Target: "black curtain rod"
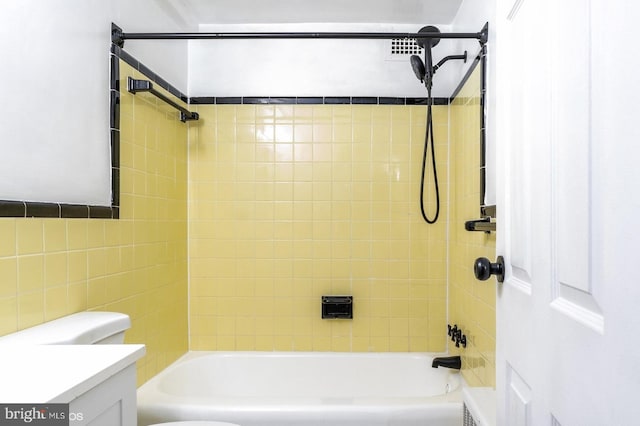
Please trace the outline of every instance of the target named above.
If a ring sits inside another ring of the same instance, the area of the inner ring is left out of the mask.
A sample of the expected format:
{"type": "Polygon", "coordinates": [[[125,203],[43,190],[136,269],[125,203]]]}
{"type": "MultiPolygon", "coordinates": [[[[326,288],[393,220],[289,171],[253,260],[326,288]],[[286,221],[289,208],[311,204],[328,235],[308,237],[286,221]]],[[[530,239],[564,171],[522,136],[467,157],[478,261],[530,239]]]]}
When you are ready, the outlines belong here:
{"type": "Polygon", "coordinates": [[[482,44],[486,44],[488,35],[487,26],[477,33],[381,33],[359,32],[261,32],[200,33],[125,33],[116,25],[112,23],[112,42],[121,47],[125,40],[186,40],[209,39],[393,39],[397,38],[424,39],[436,38],[441,39],[476,39],[482,44]]]}
{"type": "Polygon", "coordinates": [[[122,33],[122,39],[127,40],[141,40],[160,39],[164,40],[175,39],[183,40],[188,39],[296,39],[382,39],[405,38],[420,38],[429,39],[433,38],[446,39],[482,39],[482,33],[437,33],[433,34],[421,33],[369,33],[347,32],[311,32],[307,33],[303,32],[276,32],[254,33],[233,32],[231,33],[122,33]]]}

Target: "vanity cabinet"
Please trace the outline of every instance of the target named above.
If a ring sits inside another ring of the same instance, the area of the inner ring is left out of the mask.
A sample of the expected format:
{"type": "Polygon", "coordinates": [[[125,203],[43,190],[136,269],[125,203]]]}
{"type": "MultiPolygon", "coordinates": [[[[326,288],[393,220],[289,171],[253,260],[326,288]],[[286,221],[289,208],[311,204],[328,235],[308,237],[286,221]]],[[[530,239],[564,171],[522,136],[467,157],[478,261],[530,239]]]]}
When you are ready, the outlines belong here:
{"type": "MultiPolygon", "coordinates": [[[[3,379],[0,385],[0,404],[35,404],[58,403],[69,404],[69,426],[133,426],[137,425],[136,400],[136,361],[144,355],[145,351],[144,345],[0,345],[0,375],[3,379]]],[[[0,425],[3,420],[0,415],[0,425]]]]}

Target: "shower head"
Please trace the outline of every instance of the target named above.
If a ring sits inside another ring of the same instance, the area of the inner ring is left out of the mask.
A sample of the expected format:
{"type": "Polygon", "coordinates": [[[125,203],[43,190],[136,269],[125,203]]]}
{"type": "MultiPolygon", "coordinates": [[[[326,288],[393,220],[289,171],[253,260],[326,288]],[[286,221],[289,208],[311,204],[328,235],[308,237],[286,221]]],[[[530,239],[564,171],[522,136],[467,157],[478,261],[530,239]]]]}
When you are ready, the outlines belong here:
{"type": "MultiPolygon", "coordinates": [[[[434,47],[440,42],[440,38],[416,38],[416,44],[423,48],[434,47]]],[[[418,33],[440,33],[440,31],[437,27],[433,26],[425,26],[418,31],[418,33]]]]}
{"type": "Polygon", "coordinates": [[[424,82],[426,71],[424,63],[420,57],[416,55],[412,55],[410,59],[412,68],[414,73],[418,79],[422,82],[424,82]]]}
{"type": "MultiPolygon", "coordinates": [[[[418,55],[412,55],[410,59],[413,70],[417,78],[422,82],[424,82],[428,89],[430,90],[432,84],[432,80],[435,70],[433,66],[433,62],[431,48],[435,46],[440,42],[440,38],[417,38],[416,43],[425,50],[425,59],[424,63],[418,55]]],[[[419,30],[419,33],[440,33],[439,28],[432,26],[425,26],[419,30]]]]}

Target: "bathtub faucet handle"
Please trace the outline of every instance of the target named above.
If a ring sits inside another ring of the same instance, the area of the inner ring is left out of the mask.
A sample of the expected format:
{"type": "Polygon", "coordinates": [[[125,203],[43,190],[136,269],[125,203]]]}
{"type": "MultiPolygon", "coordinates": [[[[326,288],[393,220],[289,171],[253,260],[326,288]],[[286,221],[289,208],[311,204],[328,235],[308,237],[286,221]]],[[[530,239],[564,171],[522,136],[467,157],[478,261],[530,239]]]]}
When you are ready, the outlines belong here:
{"type": "Polygon", "coordinates": [[[463,348],[466,348],[467,341],[466,339],[466,335],[460,333],[456,336],[455,342],[455,346],[459,348],[462,343],[463,348]]]}
{"type": "Polygon", "coordinates": [[[460,330],[458,328],[456,323],[450,330],[449,332],[449,336],[451,336],[451,340],[454,341],[455,341],[457,335],[460,330]]]}
{"type": "Polygon", "coordinates": [[[447,333],[450,338],[451,336],[451,341],[454,342],[456,347],[460,347],[460,343],[466,349],[466,341],[467,343],[466,337],[463,333],[461,328],[458,328],[457,323],[452,326],[449,324],[447,325],[448,331],[447,333]]]}

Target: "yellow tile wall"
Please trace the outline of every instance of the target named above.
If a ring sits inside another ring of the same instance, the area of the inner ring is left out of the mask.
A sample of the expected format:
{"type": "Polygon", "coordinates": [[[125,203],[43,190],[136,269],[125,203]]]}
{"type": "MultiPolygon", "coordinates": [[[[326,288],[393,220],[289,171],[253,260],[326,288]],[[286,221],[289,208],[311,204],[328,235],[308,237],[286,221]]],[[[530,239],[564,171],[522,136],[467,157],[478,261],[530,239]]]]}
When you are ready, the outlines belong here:
{"type": "MultiPolygon", "coordinates": [[[[139,362],[138,382],[143,383],[187,350],[187,337],[193,350],[438,351],[448,348],[444,331],[447,320],[462,327],[470,341],[463,354],[463,374],[471,385],[495,386],[495,283],[475,281],[471,263],[478,256],[495,257],[495,236],[463,231],[463,221],[478,217],[479,111],[477,74],[451,107],[435,107],[436,145],[443,205],[437,226],[423,224],[417,203],[426,111],[425,107],[340,105],[336,106],[248,105],[200,106],[201,121],[187,126],[177,120],[175,112],[145,95],[121,94],[121,220],[0,219],[0,334],[5,334],[85,309],[127,312],[134,320],[126,342],[147,344],[147,355],[139,362]],[[320,320],[320,296],[324,294],[354,294],[354,321],[320,320]],[[187,272],[190,276],[190,309],[187,313],[187,272]],[[187,186],[187,144],[189,167],[189,190],[187,186]],[[451,144],[449,140],[449,112],[451,116],[451,144]]],[[[144,77],[121,62],[121,76],[144,77]]],[[[428,210],[433,212],[433,194],[428,191],[428,210]]]]}
{"type": "MultiPolygon", "coordinates": [[[[199,107],[200,121],[190,127],[189,180],[190,346],[191,350],[398,351],[443,351],[446,346],[446,311],[448,184],[448,106],[435,107],[435,128],[442,203],[441,218],[437,225],[427,225],[421,219],[418,201],[420,169],[427,107],[414,106],[308,105],[211,105],[199,107]],[[354,320],[321,320],[320,299],[323,294],[350,294],[354,296],[354,320]]],[[[429,185],[428,210],[433,213],[435,199],[429,185]]]]}
{"type": "MultiPolygon", "coordinates": [[[[75,312],[89,310],[102,310],[122,312],[132,316],[132,327],[126,335],[126,343],[146,343],[147,354],[138,364],[138,384],[144,382],[187,350],[187,127],[177,119],[176,113],[143,95],[132,95],[123,90],[121,97],[121,207],[120,220],[78,219],[0,219],[0,336],[75,312]]],[[[121,61],[121,88],[126,87],[126,76],[142,77],[138,72],[121,61]]]]}
{"type": "Polygon", "coordinates": [[[449,323],[459,325],[467,337],[468,343],[466,349],[456,347],[452,342],[448,340],[449,352],[462,355],[464,377],[471,386],[488,386],[495,387],[495,314],[496,282],[495,278],[485,281],[476,281],[473,271],[473,261],[479,257],[487,257],[493,261],[495,257],[495,233],[471,232],[465,231],[464,226],[465,221],[479,218],[480,188],[479,184],[480,144],[480,67],[477,67],[451,106],[451,199],[449,241],[449,323]]]}

